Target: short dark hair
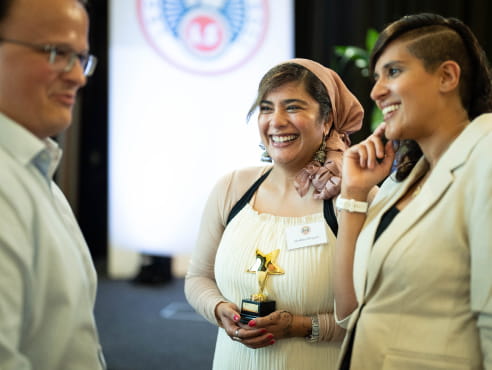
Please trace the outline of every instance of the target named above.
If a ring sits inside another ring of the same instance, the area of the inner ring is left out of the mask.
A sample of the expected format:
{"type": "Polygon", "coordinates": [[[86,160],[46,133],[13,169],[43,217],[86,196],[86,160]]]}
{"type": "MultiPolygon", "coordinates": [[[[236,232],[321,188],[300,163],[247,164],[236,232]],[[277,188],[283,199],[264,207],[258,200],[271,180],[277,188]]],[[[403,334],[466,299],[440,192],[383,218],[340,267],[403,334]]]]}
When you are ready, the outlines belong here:
{"type": "Polygon", "coordinates": [[[486,55],[472,31],[461,21],[455,18],[445,18],[437,14],[423,13],[414,15],[406,16],[394,22],[384,29],[375,45],[371,55],[370,67],[373,72],[375,64],[387,46],[394,40],[409,41],[408,48],[409,52],[424,62],[425,68],[431,71],[435,70],[441,63],[447,60],[452,60],[459,64],[461,69],[460,88],[460,95],[463,107],[467,110],[470,120],[483,113],[492,111],[492,79],[486,55]]]}
{"type": "MultiPolygon", "coordinates": [[[[377,61],[389,44],[396,40],[407,42],[408,51],[423,62],[424,68],[429,71],[433,71],[445,61],[452,60],[460,66],[461,72],[459,84],[459,91],[461,102],[470,120],[483,113],[492,112],[492,78],[486,55],[472,31],[461,21],[455,18],[446,18],[436,14],[428,13],[422,13],[403,17],[387,26],[381,33],[372,51],[370,58],[370,69],[373,74],[377,61]]],[[[400,143],[400,149],[396,159],[397,170],[396,175],[396,180],[403,180],[409,173],[422,154],[421,150],[413,140],[405,140],[400,143]]]]}
{"type": "Polygon", "coordinates": [[[266,95],[273,90],[287,83],[294,82],[299,82],[304,86],[308,94],[319,103],[320,107],[319,113],[320,117],[324,119],[331,113],[332,109],[331,101],[325,86],[323,83],[315,74],[305,67],[296,63],[288,62],[277,65],[272,68],[264,75],[259,84],[257,96],[247,115],[248,120],[266,95]]]}

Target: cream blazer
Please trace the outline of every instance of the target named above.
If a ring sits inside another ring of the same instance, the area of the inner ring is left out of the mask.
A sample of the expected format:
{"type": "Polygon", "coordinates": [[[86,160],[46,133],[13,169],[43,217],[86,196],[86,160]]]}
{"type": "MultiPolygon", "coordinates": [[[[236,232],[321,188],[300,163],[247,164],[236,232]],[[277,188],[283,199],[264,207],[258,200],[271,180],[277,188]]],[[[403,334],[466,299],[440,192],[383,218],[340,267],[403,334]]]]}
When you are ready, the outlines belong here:
{"type": "Polygon", "coordinates": [[[426,169],[426,162],[420,161],[406,180],[399,184],[390,178],[386,180],[372,204],[363,230],[358,239],[354,261],[354,285],[359,306],[351,316],[348,326],[348,334],[343,345],[341,359],[347,349],[348,339],[356,331],[352,355],[351,369],[396,369],[400,370],[443,369],[492,369],[492,114],[485,114],[474,120],[446,150],[417,197],[396,216],[391,224],[374,244],[374,236],[382,215],[397,201],[426,169]]]}

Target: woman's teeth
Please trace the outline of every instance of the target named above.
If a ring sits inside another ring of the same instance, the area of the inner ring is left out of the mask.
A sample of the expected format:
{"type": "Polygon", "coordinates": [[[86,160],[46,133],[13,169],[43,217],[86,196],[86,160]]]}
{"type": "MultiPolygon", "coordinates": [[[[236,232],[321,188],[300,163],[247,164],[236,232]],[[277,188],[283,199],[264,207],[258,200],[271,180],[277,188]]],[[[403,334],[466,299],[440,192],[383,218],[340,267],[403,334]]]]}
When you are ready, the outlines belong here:
{"type": "Polygon", "coordinates": [[[276,143],[281,143],[289,141],[291,141],[297,138],[297,135],[288,135],[286,136],[272,136],[272,141],[276,143]]]}
{"type": "Polygon", "coordinates": [[[385,115],[394,111],[398,110],[400,108],[400,104],[392,104],[394,105],[390,105],[383,108],[382,111],[383,115],[385,115]]]}

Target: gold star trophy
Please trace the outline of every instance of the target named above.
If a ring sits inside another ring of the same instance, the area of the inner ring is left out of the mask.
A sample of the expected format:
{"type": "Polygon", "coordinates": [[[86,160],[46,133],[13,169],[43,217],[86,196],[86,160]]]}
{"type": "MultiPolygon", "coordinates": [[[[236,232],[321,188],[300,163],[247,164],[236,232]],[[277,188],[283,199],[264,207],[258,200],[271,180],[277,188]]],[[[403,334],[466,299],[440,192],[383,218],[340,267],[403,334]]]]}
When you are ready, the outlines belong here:
{"type": "Polygon", "coordinates": [[[255,263],[245,272],[255,273],[259,287],[258,293],[252,295],[250,299],[243,299],[241,307],[241,323],[247,323],[254,318],[265,316],[275,311],[275,301],[269,300],[265,292],[265,287],[268,275],[277,275],[284,274],[283,270],[275,264],[276,259],[280,251],[281,250],[277,249],[268,254],[264,254],[257,249],[255,263]]]}

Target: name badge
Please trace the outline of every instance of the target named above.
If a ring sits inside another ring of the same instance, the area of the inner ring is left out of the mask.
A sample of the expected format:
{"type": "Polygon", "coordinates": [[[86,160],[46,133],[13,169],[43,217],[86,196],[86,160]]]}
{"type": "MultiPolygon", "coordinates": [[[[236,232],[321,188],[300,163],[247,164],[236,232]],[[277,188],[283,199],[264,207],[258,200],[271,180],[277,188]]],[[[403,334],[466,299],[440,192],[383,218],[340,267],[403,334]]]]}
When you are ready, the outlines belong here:
{"type": "Polygon", "coordinates": [[[327,238],[326,233],[325,226],[324,222],[318,222],[309,224],[294,226],[287,228],[286,231],[287,246],[289,250],[305,247],[327,243],[327,238]]]}

